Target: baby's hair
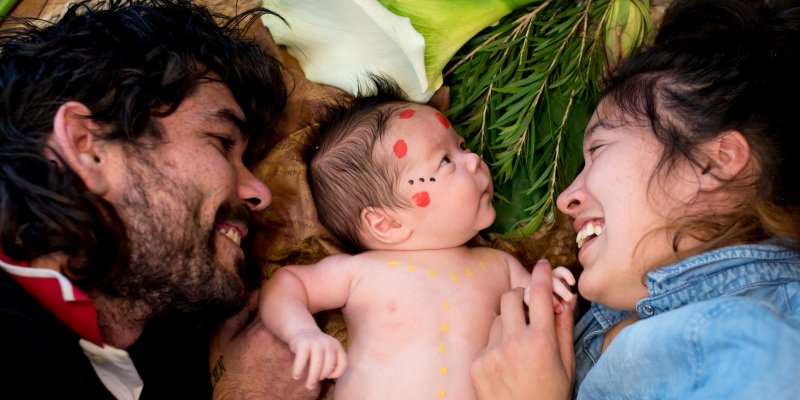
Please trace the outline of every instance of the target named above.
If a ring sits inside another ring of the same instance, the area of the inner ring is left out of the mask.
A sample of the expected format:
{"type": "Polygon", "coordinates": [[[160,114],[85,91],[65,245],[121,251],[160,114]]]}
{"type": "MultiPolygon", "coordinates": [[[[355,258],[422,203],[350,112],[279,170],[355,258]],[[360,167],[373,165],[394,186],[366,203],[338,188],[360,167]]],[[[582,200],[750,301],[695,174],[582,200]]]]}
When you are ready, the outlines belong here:
{"type": "Polygon", "coordinates": [[[404,103],[408,102],[407,97],[394,81],[386,78],[373,76],[371,80],[373,88],[365,94],[362,89],[352,101],[331,106],[317,130],[319,142],[309,166],[309,184],[321,223],[332,232],[347,250],[356,251],[365,249],[361,236],[361,211],[369,207],[388,207],[397,208],[407,206],[395,194],[399,173],[395,163],[382,162],[387,154],[375,148],[389,128],[391,115],[404,103]]]}

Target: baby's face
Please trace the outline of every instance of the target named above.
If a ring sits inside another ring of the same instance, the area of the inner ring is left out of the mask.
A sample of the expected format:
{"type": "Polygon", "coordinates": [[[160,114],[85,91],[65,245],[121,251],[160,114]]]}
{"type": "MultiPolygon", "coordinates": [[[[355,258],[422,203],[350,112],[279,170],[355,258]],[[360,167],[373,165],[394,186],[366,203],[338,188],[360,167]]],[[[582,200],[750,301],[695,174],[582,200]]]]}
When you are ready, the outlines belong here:
{"type": "Polygon", "coordinates": [[[492,205],[493,187],[488,167],[479,156],[467,149],[463,138],[457,134],[443,114],[431,107],[408,103],[392,115],[387,134],[382,144],[390,157],[399,163],[401,172],[397,192],[399,196],[412,204],[412,208],[400,210],[418,234],[427,238],[426,243],[430,243],[430,248],[436,248],[462,245],[480,231],[493,223],[496,214],[492,205]]]}

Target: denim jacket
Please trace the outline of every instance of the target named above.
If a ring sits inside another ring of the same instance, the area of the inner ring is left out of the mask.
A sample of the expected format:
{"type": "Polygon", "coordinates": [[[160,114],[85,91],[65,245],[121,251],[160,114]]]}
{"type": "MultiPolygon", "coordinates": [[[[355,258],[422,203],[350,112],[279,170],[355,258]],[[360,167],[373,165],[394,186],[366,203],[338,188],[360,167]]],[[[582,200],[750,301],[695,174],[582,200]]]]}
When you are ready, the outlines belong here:
{"type": "Polygon", "coordinates": [[[635,310],[640,320],[623,329],[601,356],[601,348],[606,331],[632,312],[614,310],[595,303],[575,326],[576,378],[574,397],[582,399],[800,399],[800,253],[768,242],[720,248],[691,257],[649,273],[646,278],[649,296],[639,301],[635,310]]]}

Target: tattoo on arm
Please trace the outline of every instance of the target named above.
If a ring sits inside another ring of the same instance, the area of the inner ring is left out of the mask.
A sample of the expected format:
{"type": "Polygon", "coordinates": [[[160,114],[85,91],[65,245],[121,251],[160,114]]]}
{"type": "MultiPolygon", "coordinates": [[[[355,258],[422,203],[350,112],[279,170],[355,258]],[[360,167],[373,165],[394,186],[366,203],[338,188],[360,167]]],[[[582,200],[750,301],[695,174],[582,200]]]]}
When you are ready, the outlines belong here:
{"type": "Polygon", "coordinates": [[[212,381],[211,383],[212,389],[214,388],[223,376],[225,372],[225,367],[223,361],[223,356],[220,356],[214,365],[211,370],[211,377],[212,381]]]}

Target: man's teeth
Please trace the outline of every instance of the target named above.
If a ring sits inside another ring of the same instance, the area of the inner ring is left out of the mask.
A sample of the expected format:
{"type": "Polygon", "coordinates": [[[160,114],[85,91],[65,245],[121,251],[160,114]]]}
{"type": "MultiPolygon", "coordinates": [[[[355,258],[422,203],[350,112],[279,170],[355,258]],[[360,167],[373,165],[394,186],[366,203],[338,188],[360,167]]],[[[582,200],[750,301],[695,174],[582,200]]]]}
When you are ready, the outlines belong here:
{"type": "Polygon", "coordinates": [[[576,239],[577,247],[580,249],[583,245],[590,237],[595,236],[599,236],[603,234],[605,230],[605,226],[597,222],[589,222],[581,228],[581,229],[577,234],[576,239]]]}
{"type": "Polygon", "coordinates": [[[240,235],[238,230],[233,228],[228,227],[220,229],[220,232],[232,241],[237,245],[241,245],[241,235],[240,235]]]}

